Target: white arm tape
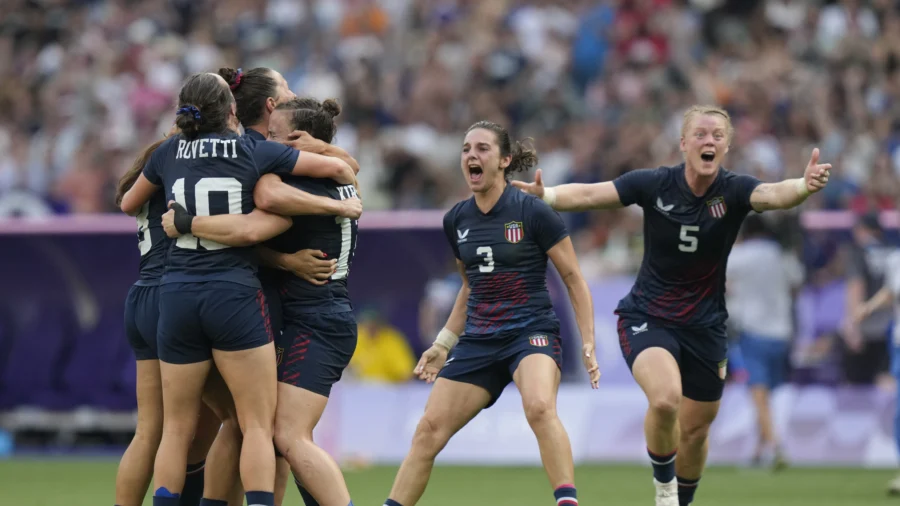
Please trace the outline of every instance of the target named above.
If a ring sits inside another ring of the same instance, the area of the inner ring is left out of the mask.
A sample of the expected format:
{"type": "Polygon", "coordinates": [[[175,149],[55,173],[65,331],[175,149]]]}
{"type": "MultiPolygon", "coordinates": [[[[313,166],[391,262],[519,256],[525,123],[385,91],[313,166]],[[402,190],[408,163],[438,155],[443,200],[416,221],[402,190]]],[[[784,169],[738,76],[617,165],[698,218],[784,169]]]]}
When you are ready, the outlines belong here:
{"type": "Polygon", "coordinates": [[[441,346],[447,349],[448,351],[452,349],[458,341],[458,335],[451,331],[446,328],[442,328],[434,342],[434,344],[441,346]]]}
{"type": "Polygon", "coordinates": [[[549,188],[545,188],[544,193],[542,200],[548,204],[552,208],[557,198],[555,189],[551,187],[547,187],[549,188]]]}
{"type": "Polygon", "coordinates": [[[805,177],[795,180],[795,184],[798,195],[804,198],[810,195],[806,182],[805,177]]]}

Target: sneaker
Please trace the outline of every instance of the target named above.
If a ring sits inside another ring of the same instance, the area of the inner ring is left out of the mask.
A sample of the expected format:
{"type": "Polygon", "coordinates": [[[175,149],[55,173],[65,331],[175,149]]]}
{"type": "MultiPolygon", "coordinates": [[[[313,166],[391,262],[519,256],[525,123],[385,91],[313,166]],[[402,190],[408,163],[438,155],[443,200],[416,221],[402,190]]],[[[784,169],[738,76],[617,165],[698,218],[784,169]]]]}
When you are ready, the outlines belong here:
{"type": "Polygon", "coordinates": [[[655,504],[657,506],[679,506],[678,493],[678,487],[677,480],[674,479],[667,483],[661,483],[654,479],[654,484],[656,489],[655,504]]]}
{"type": "Polygon", "coordinates": [[[893,496],[900,496],[900,475],[888,483],[887,491],[888,495],[893,496]]]}

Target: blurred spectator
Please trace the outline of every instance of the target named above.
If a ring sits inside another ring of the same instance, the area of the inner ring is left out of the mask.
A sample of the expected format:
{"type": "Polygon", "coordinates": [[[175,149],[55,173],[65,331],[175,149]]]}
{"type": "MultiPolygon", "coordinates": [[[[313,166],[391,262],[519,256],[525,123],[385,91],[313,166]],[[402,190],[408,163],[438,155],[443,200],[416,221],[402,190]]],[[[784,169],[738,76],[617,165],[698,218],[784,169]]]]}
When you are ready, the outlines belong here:
{"type": "MultiPolygon", "coordinates": [[[[825,159],[836,163],[831,189],[810,200],[808,207],[867,209],[888,207],[900,168],[900,13],[896,2],[773,0],[619,0],[500,0],[489,2],[418,0],[147,0],[143,2],[8,0],[0,4],[0,104],[7,113],[0,122],[0,193],[25,192],[47,201],[55,212],[111,212],[110,187],[140,147],[159,136],[172,120],[173,96],[188,73],[226,66],[273,66],[282,72],[297,93],[339,98],[346,106],[337,140],[360,159],[368,209],[444,208],[467,192],[457,173],[459,142],[465,128],[480,118],[506,123],[516,138],[535,137],[548,183],[607,180],[633,168],[679,162],[680,114],[693,102],[717,102],[733,114],[738,135],[727,162],[731,168],[771,179],[800,175],[811,147],[819,144],[825,159]]],[[[570,223],[573,233],[595,228],[597,236],[609,235],[607,222],[576,219],[570,223]]]]}
{"type": "Polygon", "coordinates": [[[366,310],[361,313],[358,320],[358,342],[350,364],[351,371],[359,378],[364,381],[394,383],[404,382],[411,379],[416,362],[416,359],[404,335],[398,330],[383,319],[380,314],[372,310],[366,310]]]}
{"type": "Polygon", "coordinates": [[[861,304],[870,298],[881,289],[884,283],[886,261],[893,248],[885,242],[884,233],[876,213],[870,213],[861,217],[853,229],[853,240],[849,247],[849,259],[847,277],[846,309],[843,338],[847,349],[844,354],[844,373],[848,382],[871,384],[878,374],[885,373],[888,369],[888,358],[886,352],[889,325],[893,317],[891,307],[886,307],[874,312],[858,324],[853,323],[852,315],[857,313],[861,304]]]}

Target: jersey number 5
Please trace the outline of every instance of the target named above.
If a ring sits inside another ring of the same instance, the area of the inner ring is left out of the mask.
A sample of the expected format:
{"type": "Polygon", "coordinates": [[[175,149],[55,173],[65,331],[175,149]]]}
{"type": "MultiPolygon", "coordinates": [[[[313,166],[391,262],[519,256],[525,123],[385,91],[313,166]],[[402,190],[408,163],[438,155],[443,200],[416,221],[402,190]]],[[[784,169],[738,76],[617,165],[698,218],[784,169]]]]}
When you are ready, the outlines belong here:
{"type": "Polygon", "coordinates": [[[494,271],[494,262],[492,248],[488,246],[477,247],[476,254],[484,256],[484,265],[479,265],[479,271],[483,273],[488,273],[494,271]]]}
{"type": "MultiPolygon", "coordinates": [[[[240,181],[231,177],[200,178],[194,186],[195,210],[195,216],[210,216],[210,202],[209,193],[214,192],[223,192],[227,194],[228,214],[242,214],[242,186],[240,181]]],[[[229,246],[206,239],[199,239],[191,234],[185,234],[176,239],[176,246],[186,249],[197,249],[201,246],[207,250],[218,250],[228,248],[229,246]]],[[[185,178],[179,178],[173,185],[173,193],[176,202],[187,208],[185,193],[185,178]]]]}
{"type": "Polygon", "coordinates": [[[679,237],[681,242],[678,246],[678,249],[683,252],[696,252],[698,245],[698,239],[695,235],[691,235],[691,233],[695,233],[699,231],[700,227],[699,226],[683,225],[682,224],[679,237]]]}

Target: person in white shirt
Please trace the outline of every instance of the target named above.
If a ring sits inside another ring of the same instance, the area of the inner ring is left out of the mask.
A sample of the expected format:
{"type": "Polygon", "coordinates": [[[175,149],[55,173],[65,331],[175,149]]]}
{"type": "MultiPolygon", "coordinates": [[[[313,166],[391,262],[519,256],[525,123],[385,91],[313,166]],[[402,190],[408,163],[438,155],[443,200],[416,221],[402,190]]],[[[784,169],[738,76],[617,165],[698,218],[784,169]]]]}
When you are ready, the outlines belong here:
{"type": "Polygon", "coordinates": [[[727,271],[728,308],[731,318],[730,323],[736,325],[740,333],[739,346],[745,362],[751,394],[757,413],[759,437],[753,463],[761,463],[765,457],[778,469],[785,466],[786,462],[773,427],[769,403],[770,392],[785,381],[793,329],[792,304],[794,290],[803,282],[803,269],[796,257],[786,252],[773,237],[764,219],[757,215],[750,215],[745,220],[742,241],[735,245],[729,257],[727,271]]]}
{"type": "MultiPolygon", "coordinates": [[[[875,312],[893,302],[893,324],[890,330],[891,340],[891,371],[895,379],[900,383],[900,250],[894,250],[886,258],[883,287],[860,306],[854,316],[855,322],[859,323],[875,312]]],[[[894,421],[894,437],[896,445],[900,453],[900,400],[898,400],[894,421]]],[[[900,475],[888,483],[888,495],[900,495],[900,475]]]]}

